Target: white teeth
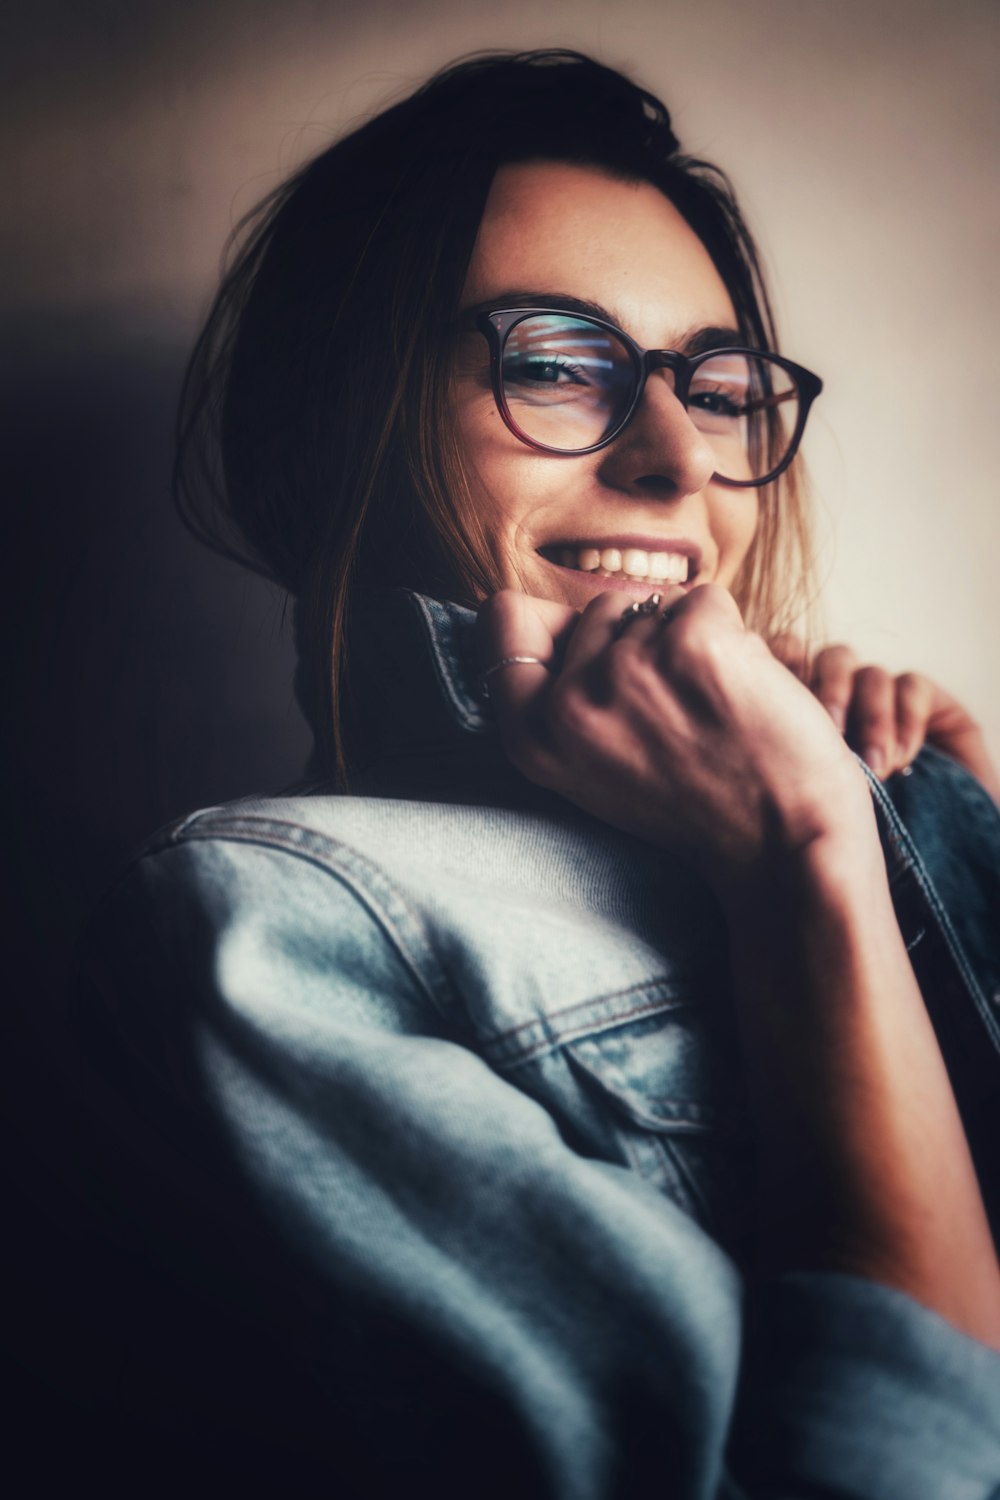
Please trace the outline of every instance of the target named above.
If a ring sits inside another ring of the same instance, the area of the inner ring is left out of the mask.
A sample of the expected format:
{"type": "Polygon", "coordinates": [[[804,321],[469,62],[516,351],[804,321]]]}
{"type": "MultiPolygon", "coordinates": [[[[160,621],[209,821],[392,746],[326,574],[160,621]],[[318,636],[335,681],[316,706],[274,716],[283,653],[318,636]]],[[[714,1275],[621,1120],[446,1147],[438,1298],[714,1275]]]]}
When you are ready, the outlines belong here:
{"type": "Polygon", "coordinates": [[[578,548],[567,547],[560,549],[559,558],[564,566],[605,577],[620,576],[657,583],[683,583],[688,581],[690,559],[686,555],[660,551],[649,552],[638,548],[606,548],[584,547],[578,548]]]}

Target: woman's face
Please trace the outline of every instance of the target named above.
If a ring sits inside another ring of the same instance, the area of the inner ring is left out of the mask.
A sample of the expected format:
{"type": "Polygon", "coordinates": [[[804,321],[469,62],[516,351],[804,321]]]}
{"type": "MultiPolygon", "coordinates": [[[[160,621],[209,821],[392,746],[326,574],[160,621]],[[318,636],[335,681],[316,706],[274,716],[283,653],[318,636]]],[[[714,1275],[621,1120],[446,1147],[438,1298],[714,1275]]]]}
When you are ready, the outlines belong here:
{"type": "MultiPolygon", "coordinates": [[[[566,456],[542,453],[521,442],[503,423],[492,394],[487,343],[476,331],[462,338],[453,387],[460,448],[484,531],[506,586],[581,608],[597,593],[610,588],[642,599],[663,579],[731,586],[753,538],[758,516],[757,491],[713,484],[714,452],[677,400],[663,371],[651,376],[630,426],[608,447],[590,455],[566,456]]],[[[731,342],[741,343],[730,297],[704,246],[673,205],[653,185],[619,180],[593,168],[550,162],[503,166],[494,179],[463,292],[462,309],[545,304],[552,298],[572,298],[592,305],[646,348],[685,350],[705,328],[731,330],[731,342]]]]}

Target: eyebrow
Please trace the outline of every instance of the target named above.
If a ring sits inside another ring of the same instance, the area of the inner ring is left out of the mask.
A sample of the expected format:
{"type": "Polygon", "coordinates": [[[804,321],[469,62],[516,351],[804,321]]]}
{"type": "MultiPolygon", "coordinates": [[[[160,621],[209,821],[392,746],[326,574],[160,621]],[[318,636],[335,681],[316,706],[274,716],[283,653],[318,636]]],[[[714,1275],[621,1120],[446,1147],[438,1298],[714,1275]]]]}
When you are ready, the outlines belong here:
{"type": "MultiPolygon", "coordinates": [[[[497,308],[537,307],[598,318],[620,328],[624,328],[624,320],[617,314],[598,303],[563,293],[521,288],[501,290],[492,297],[462,310],[461,318],[472,323],[478,314],[497,308]]],[[[744,345],[744,336],[733,326],[693,325],[680,335],[673,346],[678,351],[694,355],[713,349],[744,345]]]]}

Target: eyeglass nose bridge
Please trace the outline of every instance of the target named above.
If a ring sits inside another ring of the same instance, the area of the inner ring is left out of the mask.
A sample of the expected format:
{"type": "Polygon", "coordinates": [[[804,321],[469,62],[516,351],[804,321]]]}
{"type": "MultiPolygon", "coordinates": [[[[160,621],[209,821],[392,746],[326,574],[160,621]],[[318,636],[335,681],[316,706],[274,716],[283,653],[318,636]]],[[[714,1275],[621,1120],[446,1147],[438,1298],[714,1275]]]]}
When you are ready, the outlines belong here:
{"type": "Polygon", "coordinates": [[[690,384],[693,366],[691,360],[680,352],[668,349],[646,351],[642,358],[642,371],[639,390],[637,394],[637,403],[643,392],[649,375],[661,369],[668,369],[673,375],[672,392],[685,410],[687,410],[690,384]]]}

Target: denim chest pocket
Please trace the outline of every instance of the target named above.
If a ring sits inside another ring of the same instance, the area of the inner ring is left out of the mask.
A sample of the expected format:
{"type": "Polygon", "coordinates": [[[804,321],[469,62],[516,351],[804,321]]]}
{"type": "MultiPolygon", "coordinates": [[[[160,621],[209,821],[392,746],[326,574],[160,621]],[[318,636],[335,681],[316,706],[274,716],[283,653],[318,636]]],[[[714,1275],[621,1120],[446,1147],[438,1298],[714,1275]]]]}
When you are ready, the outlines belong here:
{"type": "Polygon", "coordinates": [[[587,1114],[592,1110],[593,1141],[656,1186],[738,1256],[746,1249],[754,1170],[736,1041],[727,1017],[696,1001],[677,1003],[644,1018],[564,1043],[561,1053],[579,1096],[580,1115],[576,1123],[587,1131],[587,1114]]]}

